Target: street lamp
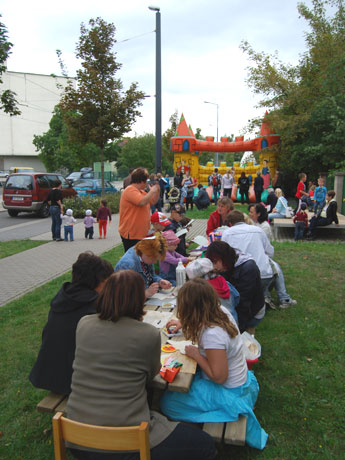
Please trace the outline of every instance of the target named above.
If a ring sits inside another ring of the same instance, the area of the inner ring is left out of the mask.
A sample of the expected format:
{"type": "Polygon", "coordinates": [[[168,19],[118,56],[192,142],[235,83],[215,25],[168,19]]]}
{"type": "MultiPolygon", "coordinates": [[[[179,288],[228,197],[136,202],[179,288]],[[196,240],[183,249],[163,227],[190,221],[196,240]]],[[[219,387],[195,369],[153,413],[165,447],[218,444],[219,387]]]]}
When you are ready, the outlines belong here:
{"type": "MultiPolygon", "coordinates": [[[[211,104],[217,106],[217,144],[218,142],[218,111],[219,105],[217,103],[206,101],[204,101],[204,103],[211,104]]],[[[220,165],[217,163],[219,163],[218,158],[218,152],[216,152],[216,166],[220,165]]]]}
{"type": "Polygon", "coordinates": [[[161,118],[162,114],[161,91],[161,30],[160,9],[159,7],[149,6],[148,8],[152,11],[156,12],[156,74],[156,151],[155,166],[156,172],[161,172],[162,164],[162,134],[161,129],[162,123],[161,118]]]}

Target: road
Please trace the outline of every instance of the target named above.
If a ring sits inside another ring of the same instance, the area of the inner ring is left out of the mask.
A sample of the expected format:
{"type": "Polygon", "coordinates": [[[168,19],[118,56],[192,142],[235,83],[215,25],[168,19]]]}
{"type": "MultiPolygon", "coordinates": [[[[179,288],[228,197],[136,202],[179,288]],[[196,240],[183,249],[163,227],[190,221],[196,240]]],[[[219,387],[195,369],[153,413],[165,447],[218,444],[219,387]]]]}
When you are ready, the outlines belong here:
{"type": "Polygon", "coordinates": [[[0,241],[18,240],[30,238],[49,231],[51,227],[51,219],[49,218],[44,219],[38,217],[32,213],[21,213],[16,217],[10,217],[6,211],[2,211],[0,214],[0,241]]]}

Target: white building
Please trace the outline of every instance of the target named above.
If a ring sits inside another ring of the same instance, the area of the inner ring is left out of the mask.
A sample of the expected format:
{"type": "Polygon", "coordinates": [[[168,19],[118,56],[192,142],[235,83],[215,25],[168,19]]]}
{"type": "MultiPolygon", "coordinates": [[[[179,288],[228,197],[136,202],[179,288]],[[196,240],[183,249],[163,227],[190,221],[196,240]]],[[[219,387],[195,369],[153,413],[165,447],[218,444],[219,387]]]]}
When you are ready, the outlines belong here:
{"type": "Polygon", "coordinates": [[[62,89],[58,88],[58,85],[66,86],[67,82],[67,78],[36,74],[6,71],[2,75],[3,84],[0,87],[0,91],[10,89],[16,93],[16,98],[21,115],[12,117],[0,110],[0,170],[9,170],[10,167],[30,166],[36,171],[45,171],[45,167],[38,157],[38,153],[33,144],[33,139],[34,135],[40,135],[48,131],[50,122],[54,108],[59,102],[61,97],[62,89]]]}

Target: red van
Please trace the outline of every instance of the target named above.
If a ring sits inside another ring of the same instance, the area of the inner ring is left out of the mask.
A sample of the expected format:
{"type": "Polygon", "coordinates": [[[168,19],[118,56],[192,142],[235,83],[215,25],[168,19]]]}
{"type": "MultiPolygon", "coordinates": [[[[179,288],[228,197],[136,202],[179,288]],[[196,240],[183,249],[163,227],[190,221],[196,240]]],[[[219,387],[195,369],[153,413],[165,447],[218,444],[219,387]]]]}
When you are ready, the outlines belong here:
{"type": "Polygon", "coordinates": [[[62,191],[63,197],[74,197],[77,193],[68,182],[60,175],[52,173],[19,173],[15,174],[11,174],[7,179],[3,189],[3,206],[11,217],[16,217],[19,212],[35,212],[41,217],[49,217],[49,206],[47,202],[48,195],[51,189],[56,186],[56,181],[60,180],[62,184],[62,191]]]}

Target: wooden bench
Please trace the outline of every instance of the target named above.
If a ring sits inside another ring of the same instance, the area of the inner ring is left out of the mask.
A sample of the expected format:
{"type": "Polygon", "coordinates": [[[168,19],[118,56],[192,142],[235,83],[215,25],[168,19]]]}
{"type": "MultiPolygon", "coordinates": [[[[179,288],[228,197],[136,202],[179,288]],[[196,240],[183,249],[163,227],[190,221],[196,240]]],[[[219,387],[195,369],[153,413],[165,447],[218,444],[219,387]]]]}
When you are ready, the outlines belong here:
{"type": "MultiPolygon", "coordinates": [[[[274,240],[278,239],[278,230],[281,228],[293,228],[296,226],[293,222],[293,218],[276,218],[274,219],[273,220],[273,224],[274,240]]],[[[345,229],[345,216],[339,213],[337,213],[339,224],[338,226],[333,223],[327,226],[319,227],[316,228],[318,229],[337,229],[335,230],[345,229]]],[[[307,211],[308,215],[308,220],[310,220],[314,215],[314,213],[312,212],[307,211]]]]}
{"type": "Polygon", "coordinates": [[[211,436],[218,442],[224,442],[225,444],[229,444],[243,446],[245,445],[245,441],[247,420],[245,416],[240,415],[237,421],[223,423],[204,423],[203,430],[211,436]]]}
{"type": "Polygon", "coordinates": [[[37,405],[36,407],[39,412],[54,413],[61,411],[59,412],[65,412],[68,396],[54,393],[53,392],[49,392],[37,405]]]}

